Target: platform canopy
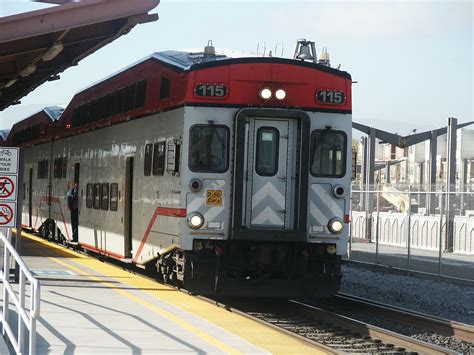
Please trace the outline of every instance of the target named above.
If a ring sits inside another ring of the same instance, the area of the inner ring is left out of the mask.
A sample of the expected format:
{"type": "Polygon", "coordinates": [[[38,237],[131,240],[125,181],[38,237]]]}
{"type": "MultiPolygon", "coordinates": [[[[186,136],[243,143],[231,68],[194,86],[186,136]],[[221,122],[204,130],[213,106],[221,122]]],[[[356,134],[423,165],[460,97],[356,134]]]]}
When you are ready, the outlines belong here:
{"type": "Polygon", "coordinates": [[[80,1],[60,0],[50,1],[41,1],[62,5],[5,17],[0,17],[0,111],[18,102],[24,96],[46,81],[59,80],[59,73],[71,66],[77,65],[80,60],[128,32],[137,24],[158,20],[158,14],[147,13],[159,4],[159,0],[84,0],[80,1]]]}

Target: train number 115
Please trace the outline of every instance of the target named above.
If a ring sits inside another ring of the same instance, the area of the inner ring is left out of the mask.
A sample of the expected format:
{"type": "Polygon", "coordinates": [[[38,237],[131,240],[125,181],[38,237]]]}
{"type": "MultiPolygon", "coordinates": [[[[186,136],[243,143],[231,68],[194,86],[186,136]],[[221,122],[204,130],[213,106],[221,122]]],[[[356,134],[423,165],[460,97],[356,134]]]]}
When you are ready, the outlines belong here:
{"type": "Polygon", "coordinates": [[[322,103],[328,103],[341,105],[345,103],[345,96],[344,92],[340,91],[330,90],[318,90],[316,94],[316,100],[322,103]]]}

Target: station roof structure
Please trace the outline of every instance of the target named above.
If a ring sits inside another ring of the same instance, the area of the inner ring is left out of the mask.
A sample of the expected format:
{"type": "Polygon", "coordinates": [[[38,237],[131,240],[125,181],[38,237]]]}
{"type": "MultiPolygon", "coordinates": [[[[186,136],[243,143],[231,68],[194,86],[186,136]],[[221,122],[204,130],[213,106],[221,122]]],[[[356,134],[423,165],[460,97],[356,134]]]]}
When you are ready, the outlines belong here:
{"type": "Polygon", "coordinates": [[[157,20],[158,14],[147,13],[159,4],[159,0],[83,0],[79,1],[63,0],[51,0],[41,1],[60,5],[44,9],[0,18],[0,111],[18,102],[23,97],[45,82],[59,79],[59,74],[68,68],[76,65],[82,59],[128,32],[136,25],[157,20]]]}

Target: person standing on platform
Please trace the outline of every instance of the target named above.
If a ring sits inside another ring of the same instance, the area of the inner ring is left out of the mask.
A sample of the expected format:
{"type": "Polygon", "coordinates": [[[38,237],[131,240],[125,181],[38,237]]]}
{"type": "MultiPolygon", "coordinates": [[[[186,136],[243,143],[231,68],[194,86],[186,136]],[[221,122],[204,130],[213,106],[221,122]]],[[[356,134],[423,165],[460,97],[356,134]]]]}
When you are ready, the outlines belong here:
{"type": "Polygon", "coordinates": [[[74,185],[72,189],[68,191],[67,196],[68,207],[70,211],[71,218],[72,234],[72,243],[78,243],[78,230],[79,212],[78,203],[79,205],[78,187],[78,183],[74,183],[74,185]]]}

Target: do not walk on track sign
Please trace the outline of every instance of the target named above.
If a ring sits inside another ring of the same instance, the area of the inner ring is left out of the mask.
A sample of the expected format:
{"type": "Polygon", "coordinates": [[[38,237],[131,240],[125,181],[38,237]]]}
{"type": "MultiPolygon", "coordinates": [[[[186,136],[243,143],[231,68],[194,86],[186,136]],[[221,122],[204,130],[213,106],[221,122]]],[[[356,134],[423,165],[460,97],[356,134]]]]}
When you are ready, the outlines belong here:
{"type": "Polygon", "coordinates": [[[16,227],[17,192],[18,188],[17,184],[18,180],[19,160],[19,148],[0,147],[0,227],[16,227]]]}

